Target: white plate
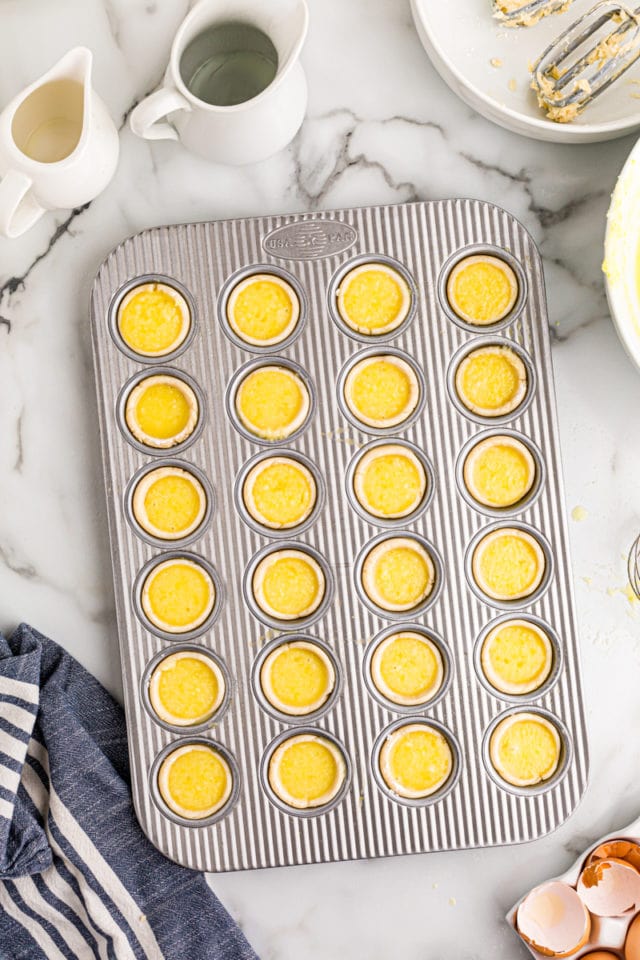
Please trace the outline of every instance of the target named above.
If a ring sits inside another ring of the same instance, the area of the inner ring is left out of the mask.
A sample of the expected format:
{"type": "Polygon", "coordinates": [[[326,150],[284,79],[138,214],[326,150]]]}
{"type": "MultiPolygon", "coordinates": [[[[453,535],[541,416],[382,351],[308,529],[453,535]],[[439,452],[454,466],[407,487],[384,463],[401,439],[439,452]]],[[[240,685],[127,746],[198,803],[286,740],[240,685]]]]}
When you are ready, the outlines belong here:
{"type": "Polygon", "coordinates": [[[640,368],[640,295],[638,285],[638,268],[640,208],[640,141],[638,141],[631,152],[619,177],[613,193],[609,210],[605,243],[605,258],[604,265],[607,295],[613,319],[622,343],[633,362],[640,368]]]}
{"type": "Polygon", "coordinates": [[[414,20],[422,42],[434,65],[449,87],[478,112],[507,129],[541,140],[570,143],[599,141],[617,138],[640,128],[640,61],[622,78],[585,110],[582,118],[570,124],[558,124],[545,119],[529,86],[529,65],[534,62],[558,34],[594,5],[595,0],[575,0],[566,13],[547,17],[530,28],[506,27],[491,16],[491,0],[411,0],[414,20]],[[492,60],[502,65],[494,67],[492,60]]]}

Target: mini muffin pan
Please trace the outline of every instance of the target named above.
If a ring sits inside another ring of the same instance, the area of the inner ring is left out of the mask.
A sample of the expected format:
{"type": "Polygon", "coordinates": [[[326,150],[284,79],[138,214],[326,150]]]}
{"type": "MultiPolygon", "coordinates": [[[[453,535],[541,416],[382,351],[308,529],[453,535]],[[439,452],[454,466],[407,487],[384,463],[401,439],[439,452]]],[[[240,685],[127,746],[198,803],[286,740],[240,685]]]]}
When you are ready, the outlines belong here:
{"type": "Polygon", "coordinates": [[[155,228],[125,241],[104,261],[92,294],[93,341],[135,807],[146,834],[170,858],[195,869],[222,871],[513,843],[538,838],[561,824],[577,805],[587,780],[587,755],[542,268],[534,242],[515,219],[497,207],[475,201],[455,200],[155,228]],[[179,729],[158,721],[148,700],[149,675],[163,655],[191,647],[213,654],[226,680],[225,702],[207,725],[179,729]],[[538,691],[511,699],[490,688],[478,668],[479,646],[491,625],[504,614],[540,623],[553,641],[554,659],[552,674],[538,691]],[[347,774],[339,792],[327,806],[303,810],[287,807],[268,785],[268,760],[284,738],[306,732],[327,737],[343,752],[347,774]],[[291,638],[315,641],[330,655],[336,671],[335,690],[314,716],[290,717],[273,710],[260,688],[260,665],[276,644],[291,638]],[[174,748],[193,742],[211,743],[226,758],[233,773],[233,791],[225,807],[206,820],[184,820],[172,813],[160,795],[156,777],[163,758],[174,748]],[[146,537],[131,514],[134,482],[147,470],[167,463],[195,472],[209,496],[206,519],[185,541],[146,537]],[[519,791],[501,780],[488,760],[487,743],[498,721],[518,709],[550,716],[562,735],[562,761],[552,780],[519,791]],[[123,295],[138,284],[156,280],[177,287],[192,311],[190,335],[164,362],[136,356],[117,335],[116,313],[123,295]],[[547,563],[543,584],[532,597],[509,603],[492,602],[473,582],[471,559],[474,544],[496,525],[529,530],[541,542],[547,563]],[[376,643],[394,631],[421,630],[439,646],[446,680],[431,702],[407,708],[384,700],[370,680],[370,661],[376,643]],[[377,444],[404,443],[424,463],[428,484],[423,501],[411,515],[388,522],[366,514],[354,496],[353,475],[359,456],[377,444]],[[536,487],[522,502],[503,511],[487,510],[466,494],[461,465],[468,447],[491,432],[520,437],[535,454],[536,487]],[[140,600],[143,581],[155,564],[177,556],[201,562],[214,581],[217,601],[202,627],[179,635],[159,631],[146,619],[140,600]],[[344,398],[344,382],[353,364],[370,355],[401,356],[416,370],[420,402],[406,421],[387,431],[366,427],[353,417],[344,398]],[[379,755],[387,737],[404,723],[426,722],[447,736],[454,761],[451,776],[434,795],[408,802],[390,792],[380,772],[379,755]],[[238,420],[233,399],[242,377],[264,364],[293,369],[309,388],[310,408],[304,424],[285,440],[274,442],[254,437],[238,420]],[[271,456],[292,456],[311,470],[317,482],[317,505],[299,528],[267,529],[251,518],[242,501],[242,484],[253,464],[271,456]],[[131,436],[124,418],[125,397],[142,378],[158,374],[177,376],[193,387],[200,411],[194,431],[184,442],[166,449],[149,448],[131,436]],[[380,539],[412,537],[427,548],[436,569],[433,590],[418,608],[393,614],[372,604],[362,586],[361,566],[380,539]],[[455,369],[467,351],[492,343],[514,349],[524,362],[529,384],[524,402],[506,417],[484,419],[468,411],[455,395],[455,369]],[[504,258],[519,278],[519,297],[510,316],[491,328],[461,323],[446,302],[447,273],[461,257],[482,252],[504,258]],[[341,280],[351,268],[370,261],[398,269],[410,288],[413,303],[401,325],[380,336],[356,333],[339,316],[336,299],[341,280]],[[300,300],[300,319],[289,337],[276,345],[245,344],[226,322],[226,301],[235,284],[253,274],[271,273],[289,282],[300,300]],[[271,551],[303,549],[321,565],[326,581],[324,599],[311,616],[282,622],[263,613],[250,586],[258,562],[271,551]]]}

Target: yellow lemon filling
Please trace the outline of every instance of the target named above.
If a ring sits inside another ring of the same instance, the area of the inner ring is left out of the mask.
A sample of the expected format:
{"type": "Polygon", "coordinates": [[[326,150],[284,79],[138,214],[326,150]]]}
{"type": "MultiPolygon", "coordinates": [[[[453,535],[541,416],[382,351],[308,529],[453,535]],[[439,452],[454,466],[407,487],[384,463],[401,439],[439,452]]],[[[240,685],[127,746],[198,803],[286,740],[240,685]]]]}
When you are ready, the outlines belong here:
{"type": "Polygon", "coordinates": [[[258,606],[267,614],[279,620],[289,620],[303,618],[311,615],[320,605],[324,597],[326,585],[324,573],[316,560],[304,551],[291,549],[272,552],[259,563],[253,576],[253,593],[258,606]]]}
{"type": "Polygon", "coordinates": [[[265,366],[252,371],[243,379],[238,388],[235,401],[237,413],[246,430],[259,437],[270,440],[284,439],[292,434],[302,426],[308,414],[310,406],[310,397],[306,386],[300,378],[292,371],[283,367],[273,366],[265,366]]]}
{"type": "Polygon", "coordinates": [[[363,564],[362,579],[364,590],[374,604],[391,612],[410,610],[422,603],[432,592],[435,580],[435,569],[432,559],[424,547],[417,541],[411,538],[391,538],[376,545],[368,554],[363,564]]]}
{"type": "Polygon", "coordinates": [[[507,717],[498,724],[491,737],[490,744],[490,758],[495,769],[504,780],[515,786],[532,786],[548,779],[556,772],[561,758],[561,740],[555,725],[540,715],[532,713],[519,713],[507,717]]]}
{"type": "Polygon", "coordinates": [[[489,325],[503,320],[513,309],[518,295],[518,283],[515,273],[507,263],[496,257],[484,255],[474,255],[463,259],[454,266],[447,281],[447,297],[454,312],[462,319],[471,324],[480,326],[489,325]]]}
{"type": "Polygon", "coordinates": [[[401,445],[385,445],[376,447],[364,455],[358,463],[354,476],[354,492],[363,509],[374,516],[388,519],[405,517],[417,509],[425,495],[427,480],[424,466],[414,453],[401,445]]]}
{"type": "Polygon", "coordinates": [[[273,457],[261,461],[248,473],[243,488],[243,500],[248,511],[255,521],[267,527],[275,529],[291,528],[299,525],[307,519],[315,507],[317,496],[317,488],[315,480],[308,468],[295,459],[287,457],[273,457]]]}
{"type": "Polygon", "coordinates": [[[206,512],[207,498],[203,486],[197,478],[187,471],[176,467],[160,467],[145,474],[137,484],[133,495],[132,504],[133,513],[140,526],[151,535],[164,540],[174,540],[188,536],[200,526],[206,512]]]}
{"type": "Polygon", "coordinates": [[[196,562],[186,559],[171,559],[157,564],[147,576],[143,585],[141,598],[142,608],[149,621],[158,628],[166,632],[178,634],[188,632],[200,626],[206,621],[214,607],[215,599],[215,588],[212,578],[206,570],[196,562]]]}
{"type": "Polygon", "coordinates": [[[535,691],[545,683],[551,671],[553,663],[553,652],[551,643],[546,633],[534,623],[524,620],[512,620],[498,625],[489,632],[483,643],[481,655],[482,670],[490,684],[499,691],[512,695],[526,694],[535,691]]]}
{"type": "Polygon", "coordinates": [[[301,640],[282,644],[270,653],[263,663],[260,673],[260,683],[265,696],[276,709],[288,715],[295,716],[307,715],[316,711],[325,703],[335,687],[335,672],[331,661],[324,651],[313,643],[301,640]]]}
{"type": "Polygon", "coordinates": [[[492,417],[503,416],[514,411],[524,400],[527,389],[527,373],[523,362],[514,351],[506,347],[490,346],[471,351],[459,364],[455,377],[455,387],[461,402],[472,412],[484,417],[492,417]]]}
{"type": "Polygon", "coordinates": [[[162,283],[148,283],[136,287],[129,291],[122,300],[117,310],[117,326],[123,341],[134,351],[140,355],[154,357],[164,356],[174,351],[183,343],[189,332],[191,324],[190,310],[184,297],[174,289],[162,283]]]}
{"type": "Polygon", "coordinates": [[[402,324],[408,314],[411,304],[411,293],[408,285],[404,279],[397,271],[382,263],[369,263],[357,267],[347,273],[340,284],[337,300],[338,312],[346,324],[354,330],[365,335],[379,335],[390,332],[402,324]]]}
{"type": "Polygon", "coordinates": [[[275,750],[269,762],[268,777],[270,785],[274,792],[285,804],[298,809],[314,808],[328,804],[339,793],[346,776],[346,764],[342,754],[335,744],[320,735],[300,734],[288,738],[275,750]]]}
{"type": "Polygon", "coordinates": [[[125,405],[125,420],[130,431],[140,442],[155,448],[168,448],[183,442],[192,434],[198,422],[199,408],[197,397],[189,385],[174,376],[156,375],[144,379],[131,390],[125,405]]]}
{"type": "Polygon", "coordinates": [[[384,743],[380,753],[380,769],[384,780],[389,788],[398,796],[408,799],[418,799],[428,797],[444,786],[451,774],[453,766],[453,757],[451,748],[445,736],[439,731],[423,723],[416,723],[403,726],[391,733],[384,743]]]}
{"type": "Polygon", "coordinates": [[[420,390],[417,375],[407,362],[393,355],[368,357],[356,363],[350,371],[345,382],[344,394],[346,403],[353,415],[363,424],[379,428],[386,428],[398,425],[407,419],[415,409],[420,399],[420,390]]]}
{"type": "Polygon", "coordinates": [[[230,798],[233,784],[233,775],[226,760],[215,748],[202,744],[187,744],[171,752],[161,764],[158,775],[158,787],[163,800],[172,811],[182,817],[194,820],[206,818],[221,810],[230,798]]]}
{"type": "Polygon", "coordinates": [[[376,687],[382,695],[391,701],[400,705],[411,706],[426,703],[438,693],[444,680],[444,668],[441,654],[436,644],[424,634],[410,631],[389,636],[378,645],[371,660],[371,676],[376,687]]]}
{"type": "Polygon", "coordinates": [[[466,457],[463,470],[465,485],[475,500],[486,506],[497,508],[504,508],[512,506],[523,500],[532,489],[536,476],[536,467],[534,459],[527,447],[520,441],[510,436],[494,436],[486,439],[475,445],[466,457]]]}
{"type": "Polygon", "coordinates": [[[526,598],[535,592],[540,585],[544,576],[546,564],[544,553],[538,541],[531,535],[524,531],[514,528],[503,528],[492,532],[483,537],[475,549],[472,561],[473,576],[477,584],[489,597],[499,600],[513,600],[526,598]]]}
{"type": "Polygon", "coordinates": [[[181,651],[164,657],[153,672],[149,684],[149,700],[158,717],[168,723],[178,726],[191,726],[203,723],[210,719],[218,709],[223,701],[225,690],[225,682],[221,671],[217,664],[207,655],[194,651],[181,651]]]}
{"type": "Polygon", "coordinates": [[[254,345],[267,346],[281,342],[291,334],[297,325],[300,313],[300,307],[297,295],[289,283],[274,274],[256,274],[245,279],[233,288],[227,302],[227,318],[230,325],[237,335],[246,342],[254,345]]]}

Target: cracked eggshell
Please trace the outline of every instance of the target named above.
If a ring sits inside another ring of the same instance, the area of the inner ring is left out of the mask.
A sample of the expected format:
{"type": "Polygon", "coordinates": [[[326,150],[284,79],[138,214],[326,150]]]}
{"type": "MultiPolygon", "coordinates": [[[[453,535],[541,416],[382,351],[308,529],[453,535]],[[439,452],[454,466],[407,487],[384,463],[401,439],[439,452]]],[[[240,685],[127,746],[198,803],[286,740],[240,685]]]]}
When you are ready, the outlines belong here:
{"type": "Polygon", "coordinates": [[[587,908],[592,914],[602,917],[620,917],[640,906],[640,873],[628,862],[613,857],[608,859],[597,860],[587,865],[583,870],[577,883],[577,892],[587,908]]]}
{"type": "Polygon", "coordinates": [[[591,919],[588,911],[574,888],[562,881],[555,880],[543,884],[535,888],[527,895],[518,908],[516,918],[516,927],[523,940],[545,957],[564,958],[573,956],[585,945],[589,937],[591,926],[591,919]]]}
{"type": "Polygon", "coordinates": [[[617,839],[607,841],[599,845],[590,855],[585,866],[590,866],[593,862],[600,860],[614,858],[628,862],[640,872],[640,845],[632,841],[621,839],[617,839]]]}

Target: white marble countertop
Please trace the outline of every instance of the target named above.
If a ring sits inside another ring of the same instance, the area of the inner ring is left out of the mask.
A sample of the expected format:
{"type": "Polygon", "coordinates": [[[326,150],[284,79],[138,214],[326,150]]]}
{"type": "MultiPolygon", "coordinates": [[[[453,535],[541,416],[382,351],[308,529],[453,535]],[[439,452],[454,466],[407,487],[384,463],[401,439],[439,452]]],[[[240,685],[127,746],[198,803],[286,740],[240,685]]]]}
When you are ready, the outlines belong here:
{"type": "Polygon", "coordinates": [[[65,645],[118,696],[120,691],[118,653],[87,314],[89,288],[100,261],[125,236],[153,224],[404,200],[469,196],[499,203],[523,221],[541,247],[546,268],[567,494],[570,523],[592,755],[591,783],[580,809],[559,832],[529,846],[220,876],[211,883],[263,958],[286,960],[325,958],[511,958],[527,956],[503,921],[504,910],[530,885],[566,868],[577,852],[599,835],[624,824],[640,812],[640,697],[640,607],[626,591],[626,552],[640,528],[640,378],[620,347],[608,314],[600,271],[605,216],[609,195],[632,140],[570,148],[536,143],[504,132],[475,115],[449,92],[431,67],[414,32],[407,0],[311,0],[311,30],[302,58],[310,84],[309,115],[296,141],[282,154],[253,168],[227,170],[192,157],[176,144],[137,141],[124,124],[132,105],[159,81],[174,30],[189,6],[184,0],[0,0],[0,104],[40,74],[68,48],[82,42],[95,52],[95,84],[121,126],[121,162],[114,182],[88,209],[47,216],[22,240],[0,242],[0,629],[10,630],[23,618],[65,645]]]}

